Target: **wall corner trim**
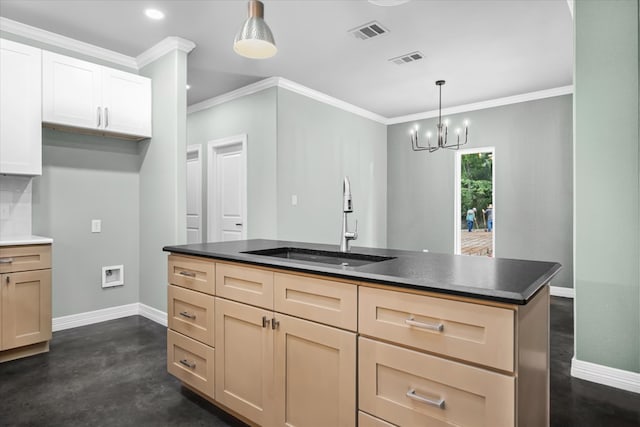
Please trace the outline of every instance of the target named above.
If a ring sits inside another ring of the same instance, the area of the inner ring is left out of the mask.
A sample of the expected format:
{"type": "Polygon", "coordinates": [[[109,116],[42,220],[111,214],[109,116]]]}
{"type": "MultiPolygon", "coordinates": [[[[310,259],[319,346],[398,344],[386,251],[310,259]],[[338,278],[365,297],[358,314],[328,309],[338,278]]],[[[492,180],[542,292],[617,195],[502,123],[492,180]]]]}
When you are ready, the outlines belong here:
{"type": "Polygon", "coordinates": [[[164,326],[167,326],[167,314],[154,308],[141,303],[130,304],[118,306],[70,315],[53,318],[52,323],[52,328],[53,332],[84,326],[136,315],[140,315],[164,326]]]}
{"type": "Polygon", "coordinates": [[[193,41],[178,37],[172,36],[166,38],[137,56],[135,60],[138,69],[142,68],[170,52],[174,50],[182,51],[188,53],[192,51],[197,46],[193,41]]]}
{"type": "Polygon", "coordinates": [[[575,292],[574,288],[563,287],[557,286],[550,286],[550,292],[551,296],[555,296],[567,298],[575,298],[575,292]]]}
{"type": "Polygon", "coordinates": [[[640,393],[640,373],[636,373],[606,366],[579,360],[574,357],[571,364],[571,376],[577,378],[617,388],[636,393],[640,393]]]}
{"type": "Polygon", "coordinates": [[[135,58],[110,50],[51,32],[15,21],[0,16],[0,30],[36,41],[61,48],[106,61],[111,63],[118,64],[135,70],[139,69],[135,58]]]}

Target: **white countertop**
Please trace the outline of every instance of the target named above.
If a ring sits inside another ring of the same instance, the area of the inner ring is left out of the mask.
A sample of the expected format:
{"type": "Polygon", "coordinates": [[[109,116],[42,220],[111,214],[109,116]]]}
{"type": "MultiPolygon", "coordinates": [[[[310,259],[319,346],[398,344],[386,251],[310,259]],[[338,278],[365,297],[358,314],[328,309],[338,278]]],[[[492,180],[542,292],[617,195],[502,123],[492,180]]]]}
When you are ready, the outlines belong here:
{"type": "Polygon", "coordinates": [[[49,244],[53,243],[53,239],[48,237],[37,236],[33,235],[27,236],[20,236],[6,237],[0,238],[0,246],[28,245],[37,244],[49,244]]]}

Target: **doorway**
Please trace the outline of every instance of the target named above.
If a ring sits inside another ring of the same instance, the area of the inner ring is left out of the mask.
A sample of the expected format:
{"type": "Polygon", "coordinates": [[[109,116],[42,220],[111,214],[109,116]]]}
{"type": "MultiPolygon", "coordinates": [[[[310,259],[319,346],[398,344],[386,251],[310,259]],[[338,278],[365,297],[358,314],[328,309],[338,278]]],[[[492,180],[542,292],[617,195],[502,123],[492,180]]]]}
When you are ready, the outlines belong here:
{"type": "Polygon", "coordinates": [[[187,147],[187,165],[186,169],[187,181],[187,243],[202,243],[202,170],[201,145],[191,145],[187,147]]]}
{"type": "Polygon", "coordinates": [[[485,147],[484,148],[464,149],[456,152],[455,179],[455,202],[454,217],[455,254],[493,257],[495,253],[496,214],[495,209],[495,147],[485,147]]]}
{"type": "Polygon", "coordinates": [[[246,153],[247,139],[246,134],[243,134],[208,142],[207,205],[208,214],[207,229],[208,241],[225,241],[246,239],[247,233],[247,194],[246,185],[247,161],[246,153]]]}

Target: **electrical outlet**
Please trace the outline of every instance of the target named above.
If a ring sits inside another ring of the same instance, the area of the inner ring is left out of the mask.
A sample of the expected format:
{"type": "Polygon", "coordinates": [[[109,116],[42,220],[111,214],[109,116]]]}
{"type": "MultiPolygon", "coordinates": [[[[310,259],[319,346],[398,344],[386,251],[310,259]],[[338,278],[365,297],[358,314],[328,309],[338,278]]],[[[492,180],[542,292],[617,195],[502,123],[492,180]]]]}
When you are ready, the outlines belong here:
{"type": "Polygon", "coordinates": [[[94,233],[100,233],[101,231],[101,220],[97,219],[95,219],[91,221],[91,232],[94,233]]]}
{"type": "Polygon", "coordinates": [[[294,195],[291,196],[291,202],[292,206],[297,206],[298,202],[298,196],[294,194],[294,195]]]}

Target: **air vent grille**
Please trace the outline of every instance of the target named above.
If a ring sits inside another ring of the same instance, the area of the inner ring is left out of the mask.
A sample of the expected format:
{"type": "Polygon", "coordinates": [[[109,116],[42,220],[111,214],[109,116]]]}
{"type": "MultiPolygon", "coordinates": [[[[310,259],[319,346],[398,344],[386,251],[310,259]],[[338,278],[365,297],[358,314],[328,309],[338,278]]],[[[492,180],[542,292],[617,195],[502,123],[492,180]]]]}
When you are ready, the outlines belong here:
{"type": "Polygon", "coordinates": [[[370,39],[382,35],[387,34],[389,31],[376,21],[373,21],[368,23],[348,31],[352,34],[357,38],[363,40],[370,39]]]}
{"type": "Polygon", "coordinates": [[[394,63],[398,65],[402,65],[420,60],[424,59],[424,55],[420,52],[419,51],[415,51],[415,52],[410,53],[389,59],[389,61],[394,63]]]}

